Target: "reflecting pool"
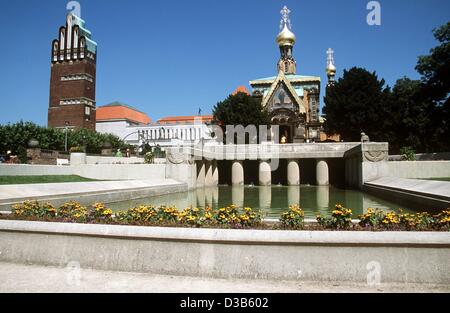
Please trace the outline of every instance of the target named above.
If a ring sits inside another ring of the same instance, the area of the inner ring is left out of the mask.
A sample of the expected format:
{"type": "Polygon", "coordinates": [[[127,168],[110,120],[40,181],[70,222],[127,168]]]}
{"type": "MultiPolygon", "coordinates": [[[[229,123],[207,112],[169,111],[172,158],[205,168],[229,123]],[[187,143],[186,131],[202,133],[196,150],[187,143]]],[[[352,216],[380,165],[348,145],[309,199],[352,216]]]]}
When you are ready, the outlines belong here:
{"type": "Polygon", "coordinates": [[[207,207],[218,208],[234,204],[240,207],[247,207],[258,208],[266,212],[268,217],[277,218],[292,204],[300,204],[305,213],[305,218],[314,218],[318,213],[329,215],[334,208],[335,204],[340,204],[353,210],[354,216],[365,213],[368,208],[376,208],[397,211],[401,208],[406,212],[412,211],[394,202],[386,201],[377,197],[355,190],[347,190],[329,186],[296,186],[292,187],[282,186],[261,187],[241,186],[221,186],[212,188],[202,188],[188,192],[158,196],[142,199],[114,203],[108,204],[114,211],[127,209],[142,204],[157,206],[163,205],[170,206],[175,206],[180,209],[192,206],[202,208],[207,207]]]}

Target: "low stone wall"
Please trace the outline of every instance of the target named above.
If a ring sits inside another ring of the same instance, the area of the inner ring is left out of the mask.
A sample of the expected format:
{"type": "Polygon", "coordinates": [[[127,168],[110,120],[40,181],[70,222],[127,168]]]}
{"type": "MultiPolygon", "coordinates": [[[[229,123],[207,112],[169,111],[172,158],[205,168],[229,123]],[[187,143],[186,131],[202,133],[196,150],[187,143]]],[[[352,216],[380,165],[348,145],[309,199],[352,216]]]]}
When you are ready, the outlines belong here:
{"type": "Polygon", "coordinates": [[[95,156],[87,156],[86,159],[86,164],[144,164],[144,158],[132,157],[128,158],[124,157],[115,157],[95,156]]]}
{"type": "Polygon", "coordinates": [[[110,164],[65,166],[35,165],[18,165],[0,164],[0,176],[30,176],[53,175],[76,175],[92,179],[101,180],[140,180],[163,179],[166,177],[164,164],[154,164],[150,165],[144,164],[110,164]]]}
{"type": "Polygon", "coordinates": [[[55,175],[74,175],[74,171],[72,167],[68,166],[44,165],[35,165],[13,164],[0,164],[0,176],[32,176],[55,175]]]}
{"type": "Polygon", "coordinates": [[[58,159],[64,159],[68,160],[70,156],[69,157],[69,153],[62,152],[51,150],[45,150],[38,148],[28,148],[27,151],[28,164],[54,165],[56,165],[58,159]]]}
{"type": "Polygon", "coordinates": [[[74,173],[77,175],[88,178],[100,180],[142,180],[161,179],[165,179],[165,164],[154,164],[150,165],[146,164],[115,164],[111,165],[107,164],[100,164],[98,165],[86,165],[74,166],[74,173]]]}
{"type": "Polygon", "coordinates": [[[365,283],[371,278],[379,278],[379,282],[450,284],[450,238],[449,233],[333,232],[226,230],[176,228],[160,228],[104,225],[65,224],[16,221],[0,221],[0,261],[18,263],[46,265],[65,267],[70,262],[78,262],[82,268],[91,269],[225,278],[277,279],[303,281],[341,281],[365,283]]]}
{"type": "Polygon", "coordinates": [[[347,185],[351,187],[361,189],[364,183],[380,177],[387,176],[387,166],[389,143],[379,143],[371,142],[369,143],[363,143],[347,151],[344,156],[345,160],[345,180],[347,185]]]}
{"type": "Polygon", "coordinates": [[[383,177],[370,182],[366,182],[363,186],[363,191],[388,200],[391,199],[395,199],[397,203],[407,206],[411,208],[424,209],[435,211],[444,210],[450,207],[450,182],[426,180],[414,179],[409,179],[393,177],[383,177]]]}
{"type": "Polygon", "coordinates": [[[437,178],[450,177],[450,161],[391,161],[387,163],[387,173],[381,176],[386,176],[402,178],[414,178],[418,179],[425,178],[437,178]]]}
{"type": "Polygon", "coordinates": [[[188,190],[187,184],[182,183],[169,179],[164,179],[156,180],[135,180],[82,182],[68,183],[39,184],[25,185],[10,185],[0,186],[0,211],[10,211],[12,206],[23,202],[36,200],[42,202],[48,202],[58,207],[67,202],[75,200],[83,205],[88,206],[97,202],[109,203],[140,199],[169,194],[185,192],[188,190]]]}
{"type": "MultiPolygon", "coordinates": [[[[442,153],[432,153],[420,154],[416,154],[416,161],[435,161],[450,160],[450,152],[446,152],[442,153]]],[[[403,156],[401,155],[390,155],[389,157],[389,161],[401,161],[403,160],[403,156]]]]}

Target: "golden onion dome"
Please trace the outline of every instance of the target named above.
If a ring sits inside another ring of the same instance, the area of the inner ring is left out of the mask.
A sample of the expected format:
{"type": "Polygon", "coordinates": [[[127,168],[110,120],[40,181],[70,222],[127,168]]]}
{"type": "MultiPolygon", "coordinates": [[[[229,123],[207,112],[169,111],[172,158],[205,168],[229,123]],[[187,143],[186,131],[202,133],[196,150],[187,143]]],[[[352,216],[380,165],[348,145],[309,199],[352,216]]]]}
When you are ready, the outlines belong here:
{"type": "Polygon", "coordinates": [[[294,46],[294,45],[296,41],[296,37],[294,33],[290,30],[286,24],[285,24],[283,29],[278,35],[276,40],[279,46],[294,46]]]}
{"type": "Polygon", "coordinates": [[[326,70],[328,75],[332,75],[336,74],[336,66],[335,68],[334,64],[330,64],[328,65],[326,70]]]}

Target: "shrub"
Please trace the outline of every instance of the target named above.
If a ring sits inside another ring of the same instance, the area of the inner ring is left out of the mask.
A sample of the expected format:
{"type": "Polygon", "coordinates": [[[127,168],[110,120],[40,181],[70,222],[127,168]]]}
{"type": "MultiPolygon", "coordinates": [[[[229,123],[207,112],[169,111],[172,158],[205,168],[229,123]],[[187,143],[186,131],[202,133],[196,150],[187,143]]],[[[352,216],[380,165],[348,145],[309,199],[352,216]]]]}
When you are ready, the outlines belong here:
{"type": "Polygon", "coordinates": [[[384,218],[385,214],[382,210],[378,209],[373,210],[372,208],[367,209],[367,213],[359,216],[360,221],[359,225],[362,227],[379,227],[384,218]]]}
{"type": "Polygon", "coordinates": [[[439,216],[432,216],[428,213],[425,212],[412,214],[413,213],[403,213],[400,209],[400,213],[390,212],[385,213],[379,209],[374,210],[370,208],[366,214],[359,216],[360,220],[360,226],[365,227],[369,227],[367,226],[388,230],[399,230],[416,231],[433,229],[437,227],[439,216]]]}
{"type": "Polygon", "coordinates": [[[119,212],[115,214],[115,220],[119,221],[120,222],[130,223],[143,222],[149,222],[155,219],[157,213],[154,207],[142,205],[137,207],[128,210],[119,212]]]}
{"type": "Polygon", "coordinates": [[[45,203],[42,205],[36,201],[27,201],[22,204],[18,204],[13,206],[12,212],[15,216],[20,217],[27,217],[48,218],[52,218],[56,217],[57,210],[54,206],[49,203],[45,203]]]}
{"type": "MultiPolygon", "coordinates": [[[[48,150],[56,150],[60,151],[64,149],[65,143],[65,129],[59,129],[42,127],[30,122],[24,122],[22,121],[14,124],[0,125],[0,153],[4,153],[10,149],[13,155],[18,155],[22,162],[26,164],[26,149],[30,140],[34,139],[39,142],[40,148],[48,150]]],[[[104,134],[85,129],[70,130],[67,134],[69,147],[86,147],[87,153],[100,153],[104,145],[107,144],[113,149],[126,148],[127,146],[124,141],[112,134],[104,134]]]]}
{"type": "Polygon", "coordinates": [[[213,217],[216,222],[220,225],[224,225],[233,228],[252,227],[260,225],[262,222],[263,216],[261,212],[248,207],[241,209],[234,205],[229,205],[231,206],[225,207],[215,211],[213,217]]]}
{"type": "Polygon", "coordinates": [[[102,203],[96,203],[92,205],[92,209],[89,212],[89,217],[91,220],[100,221],[108,221],[112,219],[113,211],[109,208],[108,208],[102,203]]]}
{"type": "MultiPolygon", "coordinates": [[[[119,212],[114,215],[112,210],[102,203],[95,203],[88,209],[77,202],[73,201],[65,203],[57,209],[50,203],[41,204],[36,201],[26,201],[26,202],[12,206],[12,216],[19,218],[34,218],[47,220],[56,218],[65,222],[111,222],[120,224],[182,226],[200,227],[215,226],[238,229],[263,226],[263,215],[260,211],[249,208],[240,208],[233,205],[215,210],[210,208],[187,208],[180,212],[174,207],[162,206],[158,208],[143,205],[119,212]]],[[[406,213],[384,212],[378,209],[369,209],[366,214],[360,215],[360,226],[364,228],[369,227],[382,230],[405,230],[410,231],[433,230],[441,230],[450,231],[450,209],[445,210],[438,214],[433,216],[428,213],[406,213]]],[[[344,230],[352,228],[352,211],[338,204],[330,217],[317,216],[317,222],[326,229],[344,230]]],[[[282,214],[279,219],[281,227],[287,229],[304,229],[304,211],[297,206],[290,206],[288,211],[282,214]]]]}
{"type": "Polygon", "coordinates": [[[12,212],[15,216],[20,217],[30,217],[35,216],[38,211],[40,208],[39,202],[35,201],[27,201],[22,204],[17,204],[12,206],[12,212]]]}
{"type": "Polygon", "coordinates": [[[154,156],[153,152],[147,152],[144,157],[144,160],[145,164],[152,164],[154,163],[155,155],[154,156]]]}
{"type": "Polygon", "coordinates": [[[398,213],[391,212],[389,212],[385,214],[382,221],[381,222],[383,227],[389,230],[394,230],[399,228],[400,224],[400,215],[396,214],[398,213]]]}
{"type": "Polygon", "coordinates": [[[28,163],[28,159],[27,150],[25,147],[21,146],[17,148],[17,155],[18,159],[21,164],[26,164],[28,163]]]}
{"type": "Polygon", "coordinates": [[[208,213],[204,213],[206,212],[201,209],[197,208],[194,208],[190,207],[192,208],[187,208],[177,214],[177,221],[181,223],[182,224],[184,224],[192,226],[202,226],[207,222],[211,222],[212,220],[212,216],[209,212],[210,209],[207,209],[208,213]],[[208,220],[204,215],[208,214],[208,220]]]}
{"type": "Polygon", "coordinates": [[[449,230],[450,232],[450,208],[448,209],[437,215],[436,214],[435,224],[438,229],[449,230]]]}
{"type": "Polygon", "coordinates": [[[399,216],[400,222],[399,224],[401,228],[410,231],[427,230],[425,229],[433,228],[434,220],[434,219],[429,213],[405,214],[401,213],[399,216]]]}
{"type": "Polygon", "coordinates": [[[298,206],[289,206],[289,211],[282,213],[280,220],[279,220],[283,228],[298,229],[303,229],[304,225],[304,211],[298,206]]]}
{"type": "Polygon", "coordinates": [[[239,216],[240,221],[240,225],[243,227],[252,227],[261,225],[263,220],[263,215],[261,211],[252,209],[253,208],[245,207],[239,216]]]}
{"type": "Polygon", "coordinates": [[[350,229],[352,225],[352,210],[344,208],[342,205],[338,204],[333,212],[331,217],[323,217],[320,215],[317,216],[317,222],[322,226],[326,228],[333,229],[350,229]]]}
{"type": "Polygon", "coordinates": [[[38,213],[37,217],[42,218],[47,218],[45,219],[51,218],[55,218],[57,214],[57,209],[50,203],[44,203],[41,207],[38,213]]]}
{"type": "Polygon", "coordinates": [[[208,207],[204,210],[203,219],[204,224],[209,225],[214,224],[215,222],[213,219],[213,215],[214,213],[212,209],[208,207]]]}
{"type": "Polygon", "coordinates": [[[233,205],[230,206],[221,208],[215,211],[214,218],[217,222],[218,224],[223,225],[229,224],[231,222],[236,222],[237,220],[238,210],[237,212],[237,207],[233,205]]]}
{"type": "Polygon", "coordinates": [[[88,218],[88,212],[87,208],[83,206],[79,203],[74,201],[71,201],[64,204],[60,207],[59,208],[57,212],[57,217],[69,221],[82,222],[86,222],[88,218]]]}
{"type": "Polygon", "coordinates": [[[81,147],[77,146],[75,147],[71,147],[69,150],[70,153],[83,153],[84,151],[85,150],[81,147]]]}
{"type": "Polygon", "coordinates": [[[157,210],[156,219],[156,220],[160,222],[164,222],[173,223],[177,221],[179,213],[178,209],[174,207],[170,207],[162,206],[157,210]]]}
{"type": "Polygon", "coordinates": [[[400,149],[400,153],[402,157],[403,160],[408,161],[414,161],[416,160],[416,156],[415,152],[412,147],[404,147],[400,149]]]}

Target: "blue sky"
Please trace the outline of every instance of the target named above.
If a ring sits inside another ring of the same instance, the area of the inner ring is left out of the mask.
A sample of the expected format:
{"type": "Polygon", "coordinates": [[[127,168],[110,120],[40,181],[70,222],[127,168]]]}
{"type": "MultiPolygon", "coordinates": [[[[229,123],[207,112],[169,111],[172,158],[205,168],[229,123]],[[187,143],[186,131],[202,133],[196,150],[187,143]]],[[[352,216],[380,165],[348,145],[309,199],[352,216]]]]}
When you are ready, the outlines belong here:
{"type": "MultiPolygon", "coordinates": [[[[275,75],[279,51],[274,39],[279,32],[280,10],[286,4],[292,12],[291,18],[297,39],[294,54],[297,61],[298,74],[321,76],[324,86],[326,81],[325,69],[327,48],[333,47],[339,76],[346,67],[359,66],[375,71],[391,85],[402,76],[419,77],[414,69],[419,55],[426,54],[436,45],[431,29],[450,21],[450,0],[381,0],[382,26],[368,26],[366,22],[368,0],[193,0],[189,1],[99,0],[81,0],[81,13],[99,46],[97,69],[97,105],[103,105],[116,100],[130,104],[149,114],[153,120],[170,115],[194,115],[200,106],[204,113],[209,113],[217,102],[225,98],[239,85],[247,85],[253,79],[275,75]]],[[[65,23],[66,0],[0,0],[0,37],[2,41],[0,52],[0,123],[15,122],[21,119],[46,125],[49,91],[51,41],[57,37],[58,28],[65,23]]]]}

